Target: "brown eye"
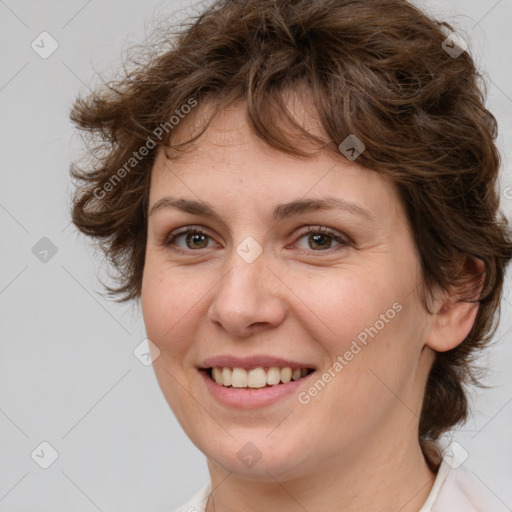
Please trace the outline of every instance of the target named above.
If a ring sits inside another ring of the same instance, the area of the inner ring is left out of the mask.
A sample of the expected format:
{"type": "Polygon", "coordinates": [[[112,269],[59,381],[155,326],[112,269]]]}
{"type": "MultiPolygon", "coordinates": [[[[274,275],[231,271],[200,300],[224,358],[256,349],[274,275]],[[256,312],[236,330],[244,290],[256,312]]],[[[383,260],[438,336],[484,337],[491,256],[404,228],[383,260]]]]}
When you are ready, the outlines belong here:
{"type": "Polygon", "coordinates": [[[310,234],[308,238],[309,245],[312,249],[314,244],[316,248],[325,249],[329,249],[332,244],[332,239],[329,235],[321,234],[310,234]]]}
{"type": "Polygon", "coordinates": [[[317,252],[325,252],[328,250],[333,248],[333,242],[334,242],[341,246],[345,246],[349,244],[341,235],[325,227],[317,227],[311,226],[299,236],[299,240],[306,238],[307,240],[307,247],[304,249],[310,249],[317,252]]]}
{"type": "Polygon", "coordinates": [[[183,251],[192,250],[204,249],[208,247],[208,243],[210,239],[209,235],[199,230],[198,228],[188,227],[180,232],[176,233],[165,242],[165,246],[171,246],[176,245],[178,249],[183,251]],[[184,245],[176,242],[181,239],[184,239],[184,245]]]}
{"type": "Polygon", "coordinates": [[[199,248],[204,248],[208,245],[207,239],[207,235],[200,233],[188,233],[185,238],[185,242],[188,248],[195,249],[199,248]],[[204,243],[206,239],[206,244],[204,243]]]}

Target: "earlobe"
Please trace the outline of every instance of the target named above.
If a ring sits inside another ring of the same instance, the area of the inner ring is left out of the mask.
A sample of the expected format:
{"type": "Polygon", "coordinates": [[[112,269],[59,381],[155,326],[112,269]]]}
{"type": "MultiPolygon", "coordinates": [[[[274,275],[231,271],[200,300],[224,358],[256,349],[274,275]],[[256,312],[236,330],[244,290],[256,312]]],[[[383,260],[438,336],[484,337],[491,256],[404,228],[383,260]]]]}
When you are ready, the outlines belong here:
{"type": "Polygon", "coordinates": [[[426,345],[439,352],[445,352],[458,346],[469,334],[475,322],[479,309],[478,299],[481,293],[484,277],[484,264],[480,259],[466,257],[462,267],[461,271],[467,278],[466,283],[450,295],[446,295],[438,301],[432,319],[430,330],[427,336],[426,345]]]}

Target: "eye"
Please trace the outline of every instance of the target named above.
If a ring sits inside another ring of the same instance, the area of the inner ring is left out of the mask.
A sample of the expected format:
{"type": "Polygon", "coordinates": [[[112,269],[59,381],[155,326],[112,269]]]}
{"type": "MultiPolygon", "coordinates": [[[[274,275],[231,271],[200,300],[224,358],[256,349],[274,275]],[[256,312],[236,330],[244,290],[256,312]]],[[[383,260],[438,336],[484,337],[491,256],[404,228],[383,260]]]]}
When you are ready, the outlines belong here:
{"type": "Polygon", "coordinates": [[[195,250],[208,248],[208,243],[210,239],[210,236],[197,227],[189,226],[173,234],[164,241],[163,245],[168,246],[177,245],[177,250],[181,252],[185,252],[188,250],[195,250]],[[185,246],[177,244],[176,241],[183,238],[185,246]]]}
{"type": "Polygon", "coordinates": [[[307,241],[308,247],[305,249],[312,249],[316,252],[324,252],[331,248],[333,240],[339,244],[339,245],[344,246],[348,245],[348,241],[340,234],[328,228],[321,226],[309,226],[308,228],[300,233],[299,240],[307,237],[307,241]]]}

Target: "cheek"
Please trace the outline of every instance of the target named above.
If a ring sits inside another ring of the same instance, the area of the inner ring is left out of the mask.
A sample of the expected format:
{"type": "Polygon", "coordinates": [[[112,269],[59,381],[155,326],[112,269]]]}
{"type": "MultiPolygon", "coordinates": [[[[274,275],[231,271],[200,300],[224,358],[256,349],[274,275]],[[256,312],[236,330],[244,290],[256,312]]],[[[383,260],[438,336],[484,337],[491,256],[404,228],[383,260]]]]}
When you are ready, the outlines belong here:
{"type": "Polygon", "coordinates": [[[142,286],[141,302],[144,321],[148,338],[165,354],[169,353],[176,354],[182,352],[186,346],[190,344],[188,331],[194,323],[191,319],[200,305],[200,298],[205,295],[190,283],[190,276],[181,276],[179,271],[172,271],[154,262],[148,257],[145,268],[142,286]]]}
{"type": "Polygon", "coordinates": [[[191,341],[194,337],[197,324],[194,315],[198,314],[194,306],[198,306],[198,298],[195,294],[179,276],[179,272],[166,270],[163,265],[154,265],[152,260],[148,257],[144,273],[141,297],[142,312],[147,336],[158,348],[160,352],[153,364],[155,374],[166,400],[183,427],[187,432],[191,427],[187,423],[187,418],[194,418],[197,413],[194,407],[194,403],[187,399],[187,393],[183,390],[191,385],[188,381],[193,375],[183,370],[191,364],[191,341]]]}
{"type": "Polygon", "coordinates": [[[414,409],[416,401],[414,393],[415,383],[424,330],[423,316],[412,296],[382,290],[377,299],[375,294],[371,301],[363,300],[359,303],[347,303],[347,308],[342,312],[346,317],[346,322],[340,317],[337,323],[339,335],[337,341],[329,345],[328,350],[331,356],[331,372],[334,376],[325,396],[326,401],[330,404],[327,422],[342,424],[348,428],[352,421],[349,417],[355,418],[355,424],[377,422],[396,406],[400,407],[402,401],[414,409]]]}
{"type": "MultiPolygon", "coordinates": [[[[329,354],[334,358],[345,353],[350,347],[353,340],[358,340],[362,343],[371,336],[366,329],[373,327],[376,322],[379,333],[388,329],[388,323],[384,324],[385,319],[391,323],[396,315],[396,310],[392,308],[398,293],[394,293],[389,283],[378,282],[378,279],[359,269],[345,269],[336,276],[332,273],[327,277],[310,280],[306,283],[302,284],[298,292],[304,299],[304,310],[309,316],[308,328],[315,339],[322,344],[329,354]],[[380,319],[384,314],[384,320],[380,319]]],[[[375,329],[370,329],[371,334],[375,333],[375,329]]]]}
{"type": "Polygon", "coordinates": [[[336,279],[317,279],[301,289],[311,309],[308,313],[308,321],[303,314],[303,326],[307,323],[309,334],[328,353],[333,385],[328,384],[333,392],[332,398],[337,402],[342,396],[348,406],[352,401],[356,413],[360,397],[378,396],[390,394],[376,376],[381,376],[392,388],[408,378],[413,368],[421,340],[422,320],[414,295],[405,280],[383,269],[370,273],[353,270],[336,279]]]}

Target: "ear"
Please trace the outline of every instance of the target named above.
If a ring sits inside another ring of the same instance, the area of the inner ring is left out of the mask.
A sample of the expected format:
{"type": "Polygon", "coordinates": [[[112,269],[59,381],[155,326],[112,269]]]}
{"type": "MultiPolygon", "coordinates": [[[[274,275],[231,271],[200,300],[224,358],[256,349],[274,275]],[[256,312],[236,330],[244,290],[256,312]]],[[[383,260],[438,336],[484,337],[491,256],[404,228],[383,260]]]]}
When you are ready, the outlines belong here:
{"type": "Polygon", "coordinates": [[[438,352],[445,352],[458,346],[467,336],[473,327],[479,308],[479,303],[456,300],[461,298],[477,300],[481,293],[484,277],[484,263],[479,259],[467,256],[464,261],[458,273],[463,283],[446,292],[436,299],[433,309],[434,311],[430,328],[427,334],[426,345],[438,352]]]}

